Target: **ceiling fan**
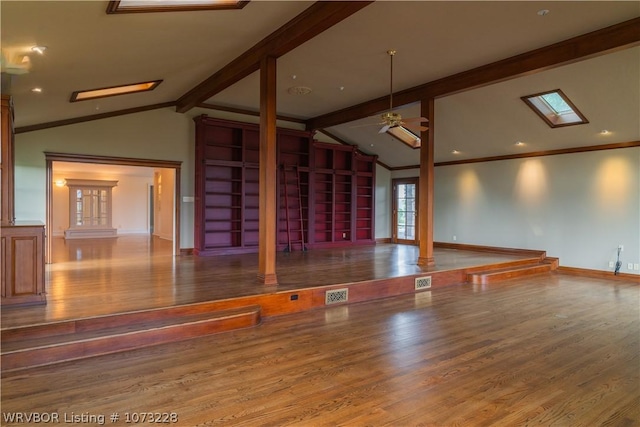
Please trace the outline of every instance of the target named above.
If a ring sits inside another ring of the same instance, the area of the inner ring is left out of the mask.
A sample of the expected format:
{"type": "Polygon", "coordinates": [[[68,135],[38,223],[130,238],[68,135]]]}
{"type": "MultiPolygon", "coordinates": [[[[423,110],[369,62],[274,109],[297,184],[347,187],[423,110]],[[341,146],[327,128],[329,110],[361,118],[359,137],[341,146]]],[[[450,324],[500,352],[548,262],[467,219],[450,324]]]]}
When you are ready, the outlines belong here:
{"type": "Polygon", "coordinates": [[[419,123],[429,121],[423,117],[416,117],[403,119],[400,114],[393,111],[393,58],[396,53],[396,50],[388,50],[387,53],[390,57],[390,93],[389,100],[390,104],[389,111],[382,114],[381,117],[382,121],[374,125],[382,125],[378,133],[386,133],[389,129],[400,126],[419,133],[419,132],[428,130],[428,127],[423,126],[419,123]]]}

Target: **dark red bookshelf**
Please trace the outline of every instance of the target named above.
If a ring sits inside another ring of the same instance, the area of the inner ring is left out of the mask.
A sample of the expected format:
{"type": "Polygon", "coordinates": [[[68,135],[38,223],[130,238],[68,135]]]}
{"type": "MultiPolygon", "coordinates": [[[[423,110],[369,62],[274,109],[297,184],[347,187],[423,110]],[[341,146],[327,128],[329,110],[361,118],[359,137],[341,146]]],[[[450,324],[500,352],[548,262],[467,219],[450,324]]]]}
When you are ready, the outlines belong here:
{"type": "MultiPolygon", "coordinates": [[[[376,157],[364,155],[351,146],[314,142],[311,132],[278,128],[277,132],[278,196],[277,242],[278,250],[304,250],[317,247],[375,243],[374,217],[375,171],[376,157]]],[[[258,125],[216,119],[202,116],[194,118],[196,125],[194,254],[209,255],[254,252],[258,251],[259,187],[259,129],[258,125]]]]}

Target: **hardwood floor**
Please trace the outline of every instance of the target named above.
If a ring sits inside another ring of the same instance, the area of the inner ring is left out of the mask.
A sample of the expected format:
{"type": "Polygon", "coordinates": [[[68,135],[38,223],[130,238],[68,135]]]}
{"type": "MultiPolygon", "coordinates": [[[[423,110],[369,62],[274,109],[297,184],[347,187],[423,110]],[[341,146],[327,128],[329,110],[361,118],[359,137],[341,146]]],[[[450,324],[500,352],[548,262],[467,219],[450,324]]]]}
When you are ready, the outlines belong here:
{"type": "Polygon", "coordinates": [[[53,264],[47,265],[47,305],[4,309],[1,314],[2,328],[130,311],[254,295],[343,283],[352,283],[475,266],[524,259],[528,255],[513,255],[445,249],[436,249],[436,266],[424,269],[416,264],[419,250],[416,246],[384,244],[338,249],[318,250],[277,254],[277,273],[280,282],[276,289],[259,284],[257,280],[258,264],[257,254],[233,255],[212,257],[172,256],[171,242],[147,236],[124,235],[116,239],[94,239],[90,241],[53,239],[53,264]]]}
{"type": "Polygon", "coordinates": [[[3,425],[25,425],[6,421],[7,414],[22,412],[55,412],[62,418],[72,414],[104,415],[106,424],[125,425],[127,414],[145,412],[174,413],[179,426],[223,425],[244,426],[640,426],[640,290],[634,282],[612,281],[550,273],[488,285],[456,285],[378,301],[333,307],[266,319],[261,326],[193,340],[7,374],[2,376],[3,425]],[[120,421],[110,423],[112,413],[119,413],[120,421]]]}

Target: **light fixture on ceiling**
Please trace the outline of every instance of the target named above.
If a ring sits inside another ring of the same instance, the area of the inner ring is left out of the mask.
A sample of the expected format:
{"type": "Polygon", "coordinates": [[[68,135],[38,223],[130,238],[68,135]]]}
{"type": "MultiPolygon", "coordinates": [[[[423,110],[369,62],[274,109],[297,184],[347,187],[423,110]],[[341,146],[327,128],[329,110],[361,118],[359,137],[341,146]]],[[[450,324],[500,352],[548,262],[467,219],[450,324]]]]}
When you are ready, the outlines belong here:
{"type": "Polygon", "coordinates": [[[31,89],[31,92],[36,93],[42,93],[43,91],[44,90],[40,87],[35,87],[31,89]]]}
{"type": "Polygon", "coordinates": [[[288,93],[292,95],[307,95],[312,92],[312,89],[308,87],[304,86],[293,86],[295,87],[291,87],[288,89],[288,93]]]}
{"type": "Polygon", "coordinates": [[[453,154],[460,154],[460,151],[456,149],[454,149],[450,152],[453,154]]]}
{"type": "Polygon", "coordinates": [[[547,9],[542,9],[537,12],[537,14],[540,16],[545,16],[551,12],[547,9]]]}
{"type": "Polygon", "coordinates": [[[516,141],[515,144],[517,146],[523,146],[524,144],[524,142],[520,141],[516,141]]]}
{"type": "Polygon", "coordinates": [[[47,47],[45,46],[36,45],[31,47],[31,51],[37,53],[41,55],[45,54],[44,53],[47,49],[47,47]]]}
{"type": "Polygon", "coordinates": [[[600,134],[604,135],[608,135],[611,134],[611,131],[604,129],[601,132],[600,130],[600,134]]]}

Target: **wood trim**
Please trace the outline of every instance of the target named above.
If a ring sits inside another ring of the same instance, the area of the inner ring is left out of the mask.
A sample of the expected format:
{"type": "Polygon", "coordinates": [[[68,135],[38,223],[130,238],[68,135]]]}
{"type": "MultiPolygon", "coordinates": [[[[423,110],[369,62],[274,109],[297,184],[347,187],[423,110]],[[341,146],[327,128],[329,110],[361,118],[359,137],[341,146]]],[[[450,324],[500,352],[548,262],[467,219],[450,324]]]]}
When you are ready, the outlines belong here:
{"type": "Polygon", "coordinates": [[[180,248],[179,255],[182,256],[192,256],[194,253],[194,249],[192,248],[180,248]]]}
{"type": "Polygon", "coordinates": [[[554,128],[579,125],[589,123],[588,119],[584,115],[562,90],[558,88],[553,90],[533,94],[520,97],[523,102],[542,120],[550,127],[554,128]],[[569,105],[575,114],[580,120],[578,121],[555,123],[546,115],[533,103],[532,98],[540,97],[552,93],[558,94],[564,101],[568,105],[569,105]]]}
{"type": "Polygon", "coordinates": [[[376,238],[375,241],[378,244],[383,244],[392,243],[392,239],[390,238],[376,238]]]}
{"type": "Polygon", "coordinates": [[[434,242],[434,247],[459,250],[482,252],[487,252],[504,254],[509,255],[528,255],[532,257],[539,257],[543,260],[546,256],[546,251],[525,249],[512,248],[498,247],[479,245],[444,242],[434,242]]]}
{"type": "MultiPolygon", "coordinates": [[[[533,152],[499,156],[495,156],[479,158],[434,163],[436,167],[441,166],[447,166],[474,163],[478,163],[501,160],[506,160],[546,156],[587,152],[595,151],[619,149],[636,147],[640,146],[640,141],[632,141],[630,142],[616,143],[593,146],[588,146],[551,150],[533,152]]],[[[391,167],[388,169],[392,171],[419,169],[421,165],[407,165],[409,166],[391,167]]]]}
{"type": "Polygon", "coordinates": [[[180,209],[182,197],[181,196],[181,168],[182,162],[178,161],[143,159],[106,156],[87,155],[72,153],[66,153],[44,152],[45,156],[46,166],[47,209],[46,216],[46,245],[47,249],[46,254],[47,262],[50,262],[51,251],[52,233],[53,216],[52,209],[53,199],[51,190],[53,185],[52,172],[54,161],[119,165],[174,169],[175,174],[174,179],[174,188],[175,208],[174,215],[175,219],[174,224],[174,254],[180,253],[180,209]]]}
{"type": "MultiPolygon", "coordinates": [[[[205,103],[201,103],[196,106],[202,108],[228,112],[246,115],[250,116],[259,117],[261,112],[255,111],[239,108],[229,107],[212,104],[205,103]]],[[[276,119],[278,120],[296,123],[304,124],[307,122],[303,119],[296,118],[288,116],[278,115],[277,114],[276,119]]]]}
{"type": "Polygon", "coordinates": [[[481,158],[443,162],[436,163],[435,166],[446,166],[473,163],[487,162],[491,161],[517,159],[535,157],[549,156],[553,155],[570,154],[586,152],[627,148],[636,147],[640,146],[640,141],[632,141],[630,142],[616,143],[593,146],[589,146],[541,151],[526,153],[515,154],[511,155],[495,156],[481,158]]]}
{"type": "Polygon", "coordinates": [[[372,1],[318,1],[311,6],[232,61],[221,69],[190,90],[179,98],[176,104],[176,111],[183,113],[260,69],[260,61],[268,56],[277,58],[287,53],[372,3],[372,1]]]}
{"type": "Polygon", "coordinates": [[[129,166],[138,166],[160,168],[180,168],[182,163],[181,161],[160,160],[131,158],[107,156],[86,155],[73,153],[44,152],[46,159],[53,161],[73,162],[86,163],[107,164],[111,164],[129,166]]]}
{"type": "Polygon", "coordinates": [[[172,107],[175,105],[175,101],[155,104],[103,113],[55,121],[38,124],[18,127],[14,130],[16,134],[29,132],[69,125],[120,116],[158,109],[172,107]]]}
{"type": "Polygon", "coordinates": [[[620,273],[616,275],[608,271],[587,269],[581,268],[560,266],[556,271],[559,273],[570,275],[590,277],[595,278],[599,278],[608,280],[625,281],[631,281],[640,284],[640,275],[625,273],[620,273]]]}
{"type": "Polygon", "coordinates": [[[0,222],[15,222],[14,194],[15,190],[14,180],[15,180],[14,171],[15,167],[14,162],[15,155],[14,151],[13,104],[11,95],[1,94],[1,138],[0,171],[1,175],[0,204],[0,222]]]}
{"type": "MultiPolygon", "coordinates": [[[[394,104],[400,106],[430,98],[436,98],[529,74],[542,71],[570,63],[634,46],[640,42],[640,18],[636,18],[511,57],[398,92],[393,94],[394,104]]],[[[388,109],[389,96],[385,96],[307,120],[307,129],[312,130],[334,126],[377,114],[388,109]]]]}

